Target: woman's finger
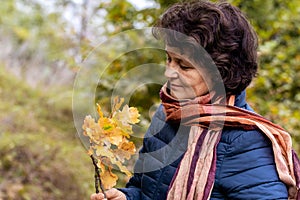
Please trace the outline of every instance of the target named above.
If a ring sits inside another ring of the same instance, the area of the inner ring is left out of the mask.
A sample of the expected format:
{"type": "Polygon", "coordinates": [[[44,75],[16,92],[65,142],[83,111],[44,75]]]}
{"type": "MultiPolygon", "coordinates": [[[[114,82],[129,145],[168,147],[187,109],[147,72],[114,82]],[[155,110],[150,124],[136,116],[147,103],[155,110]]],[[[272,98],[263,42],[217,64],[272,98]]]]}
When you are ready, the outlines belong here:
{"type": "Polygon", "coordinates": [[[114,188],[111,189],[105,192],[106,196],[109,200],[126,200],[126,198],[125,194],[118,190],[114,188]]]}
{"type": "Polygon", "coordinates": [[[101,193],[96,193],[98,194],[95,193],[90,196],[90,200],[103,200],[104,199],[104,195],[101,193]]]}

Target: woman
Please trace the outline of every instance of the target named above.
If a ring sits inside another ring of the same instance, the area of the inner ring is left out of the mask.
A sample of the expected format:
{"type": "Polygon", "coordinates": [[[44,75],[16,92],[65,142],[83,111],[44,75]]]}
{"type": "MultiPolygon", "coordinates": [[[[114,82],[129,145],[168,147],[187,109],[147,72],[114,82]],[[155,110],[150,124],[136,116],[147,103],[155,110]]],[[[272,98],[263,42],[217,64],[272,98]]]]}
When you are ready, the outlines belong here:
{"type": "MultiPolygon", "coordinates": [[[[161,91],[162,104],[157,111],[146,134],[139,158],[135,166],[135,173],[124,188],[118,189],[112,189],[106,192],[107,198],[116,200],[161,199],[288,199],[297,199],[297,190],[299,186],[299,161],[291,148],[291,138],[283,129],[254,113],[245,100],[245,90],[257,72],[257,38],[255,33],[245,17],[237,8],[227,3],[214,3],[199,1],[200,2],[181,3],[171,6],[162,16],[153,30],[154,36],[166,42],[167,63],[165,73],[168,81],[161,91]],[[210,56],[216,66],[216,71],[211,63],[204,55],[200,47],[203,47],[210,56]],[[188,35],[185,39],[181,34],[188,35]]],[[[91,200],[103,199],[103,194],[91,194],[91,200]]]]}

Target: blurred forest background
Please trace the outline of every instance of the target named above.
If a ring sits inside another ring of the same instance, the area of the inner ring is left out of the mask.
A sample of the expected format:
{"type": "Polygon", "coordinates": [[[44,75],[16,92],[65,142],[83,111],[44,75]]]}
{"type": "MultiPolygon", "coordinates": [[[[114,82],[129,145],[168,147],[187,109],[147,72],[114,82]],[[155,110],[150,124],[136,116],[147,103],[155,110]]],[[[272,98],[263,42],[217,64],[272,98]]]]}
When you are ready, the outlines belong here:
{"type": "MultiPolygon", "coordinates": [[[[140,7],[126,0],[54,0],[50,1],[34,0],[6,0],[1,2],[0,11],[0,153],[0,200],[59,199],[69,200],[80,199],[89,199],[89,195],[94,191],[93,166],[79,139],[73,122],[72,107],[72,91],[75,78],[80,68],[80,64],[90,51],[109,37],[126,30],[151,26],[162,11],[177,0],[144,0],[144,6],[140,7]]],[[[300,153],[300,53],[300,0],[228,0],[245,12],[258,33],[260,45],[259,50],[260,67],[259,75],[248,90],[248,101],[256,111],[287,129],[293,137],[295,150],[300,153]]],[[[111,93],[115,84],[122,74],[138,65],[145,63],[163,63],[165,58],[162,52],[148,49],[132,52],[125,56],[115,59],[98,84],[96,101],[101,101],[108,111],[111,93]]],[[[157,102],[160,85],[148,83],[134,93],[130,102],[131,106],[136,106],[143,114],[143,122],[145,127],[149,121],[146,112],[157,102]]],[[[132,40],[136,40],[143,44],[144,40],[137,35],[132,35],[132,40]]],[[[96,54],[99,64],[107,58],[96,54]]],[[[120,181],[118,186],[123,186],[126,179],[120,181]]],[[[114,51],[108,53],[114,56],[114,51]]]]}

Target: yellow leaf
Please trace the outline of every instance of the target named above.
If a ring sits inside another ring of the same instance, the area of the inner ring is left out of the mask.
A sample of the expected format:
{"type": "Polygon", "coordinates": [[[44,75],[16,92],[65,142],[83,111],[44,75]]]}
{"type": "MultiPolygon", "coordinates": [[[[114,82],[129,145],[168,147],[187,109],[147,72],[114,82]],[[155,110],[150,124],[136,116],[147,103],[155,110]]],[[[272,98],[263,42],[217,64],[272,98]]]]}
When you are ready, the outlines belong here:
{"type": "Polygon", "coordinates": [[[132,107],[127,106],[129,105],[125,105],[122,110],[117,113],[116,113],[115,117],[125,125],[129,123],[132,124],[134,124],[139,122],[139,119],[138,119],[140,115],[137,109],[138,108],[132,107]]]}
{"type": "Polygon", "coordinates": [[[114,122],[108,118],[104,117],[100,118],[99,118],[98,122],[99,126],[103,129],[104,132],[108,132],[113,130],[115,128],[116,124],[112,123],[114,122]]]}
{"type": "Polygon", "coordinates": [[[114,121],[121,122],[117,125],[120,125],[121,127],[121,125],[125,127],[128,126],[131,128],[131,125],[130,127],[128,123],[130,120],[130,116],[129,109],[128,105],[125,105],[122,110],[123,111],[120,111],[116,112],[114,116],[112,117],[116,120],[114,121]]]}
{"type": "Polygon", "coordinates": [[[117,147],[119,148],[114,150],[114,154],[117,158],[119,160],[122,162],[124,162],[126,158],[128,161],[131,157],[136,151],[136,150],[135,146],[133,142],[123,142],[117,147]]]}
{"type": "Polygon", "coordinates": [[[113,173],[112,172],[110,167],[106,167],[99,159],[97,165],[99,167],[100,171],[100,176],[102,184],[105,190],[110,189],[115,186],[118,179],[118,177],[113,173]]]}
{"type": "Polygon", "coordinates": [[[119,132],[119,134],[124,136],[128,138],[130,137],[130,134],[132,134],[132,127],[130,126],[131,127],[126,126],[128,127],[123,128],[125,127],[121,128],[122,127],[117,127],[115,131],[118,132],[119,132]],[[129,127],[129,131],[128,129],[129,127]]]}
{"type": "Polygon", "coordinates": [[[124,98],[115,97],[114,102],[112,108],[112,112],[109,117],[105,117],[99,104],[97,104],[97,111],[99,115],[99,118],[97,122],[90,116],[86,116],[86,117],[82,126],[85,135],[89,137],[91,143],[88,152],[89,156],[94,154],[98,161],[97,165],[101,171],[100,175],[103,185],[105,189],[109,189],[115,186],[118,179],[118,177],[110,170],[114,167],[118,167],[119,170],[124,173],[128,176],[131,176],[131,172],[123,164],[125,160],[129,160],[136,150],[134,143],[129,141],[128,139],[133,132],[132,129],[132,124],[138,123],[140,115],[136,107],[130,107],[127,105],[123,106],[121,111],[120,109],[124,101],[124,98]]]}
{"type": "Polygon", "coordinates": [[[123,138],[123,136],[121,135],[113,135],[108,138],[107,139],[113,144],[117,146],[122,142],[123,138]]]}
{"type": "Polygon", "coordinates": [[[141,116],[140,115],[138,111],[137,108],[133,107],[130,107],[129,110],[130,115],[130,119],[129,123],[135,124],[139,122],[141,120],[137,119],[141,116]]]}
{"type": "Polygon", "coordinates": [[[104,156],[110,159],[110,160],[114,160],[116,159],[114,154],[113,153],[110,149],[110,148],[98,145],[94,147],[96,150],[96,156],[100,157],[100,158],[104,156]]]}
{"type": "Polygon", "coordinates": [[[100,174],[105,172],[106,171],[106,167],[105,166],[101,161],[102,160],[98,160],[97,165],[100,170],[100,174]]]}
{"type": "Polygon", "coordinates": [[[107,169],[109,170],[103,170],[103,171],[101,170],[100,176],[102,183],[103,186],[105,190],[110,189],[116,185],[118,178],[116,174],[115,176],[115,174],[111,172],[110,168],[107,169]]]}
{"type": "Polygon", "coordinates": [[[88,115],[88,116],[85,117],[84,122],[82,127],[84,131],[83,134],[87,136],[89,136],[90,140],[96,143],[99,143],[101,136],[101,128],[99,126],[92,117],[88,115]]]}
{"type": "Polygon", "coordinates": [[[122,150],[130,153],[133,154],[137,151],[136,150],[134,143],[130,141],[124,140],[126,141],[123,141],[119,148],[122,149],[122,150]]]}
{"type": "Polygon", "coordinates": [[[99,115],[100,118],[103,118],[103,113],[101,109],[101,107],[98,103],[97,106],[97,111],[99,115]]]}
{"type": "Polygon", "coordinates": [[[120,161],[115,162],[117,163],[113,163],[116,164],[121,171],[122,172],[124,173],[129,177],[132,175],[130,171],[124,166],[122,164],[120,161]]]}
{"type": "Polygon", "coordinates": [[[119,98],[117,95],[114,99],[114,102],[112,112],[114,112],[120,109],[121,106],[124,102],[124,98],[119,98]]]}

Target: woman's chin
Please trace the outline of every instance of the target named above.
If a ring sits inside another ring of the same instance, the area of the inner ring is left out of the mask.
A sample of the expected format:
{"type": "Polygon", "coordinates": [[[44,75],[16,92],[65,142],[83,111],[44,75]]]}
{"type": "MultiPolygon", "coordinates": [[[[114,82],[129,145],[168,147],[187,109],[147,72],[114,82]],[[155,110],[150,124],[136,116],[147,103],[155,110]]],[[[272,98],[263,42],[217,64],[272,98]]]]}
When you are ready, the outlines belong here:
{"type": "Polygon", "coordinates": [[[191,99],[196,97],[196,96],[191,94],[187,94],[183,92],[178,92],[180,91],[176,92],[171,92],[171,95],[175,98],[179,100],[191,99]]]}

